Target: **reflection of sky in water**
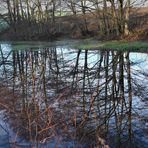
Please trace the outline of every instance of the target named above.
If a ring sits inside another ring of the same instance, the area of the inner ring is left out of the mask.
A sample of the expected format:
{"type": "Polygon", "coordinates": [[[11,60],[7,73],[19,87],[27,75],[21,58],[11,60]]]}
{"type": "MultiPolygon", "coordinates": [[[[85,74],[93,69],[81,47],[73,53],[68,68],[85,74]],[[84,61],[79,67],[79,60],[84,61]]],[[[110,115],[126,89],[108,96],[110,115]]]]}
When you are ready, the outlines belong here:
{"type": "MultiPolygon", "coordinates": [[[[60,48],[61,47],[57,48],[57,53],[59,61],[61,60],[59,59],[62,58],[62,62],[61,63],[63,63],[66,65],[60,65],[60,63],[61,62],[58,63],[59,67],[65,66],[63,68],[63,69],[69,71],[73,71],[76,65],[77,57],[78,59],[78,54],[81,54],[79,55],[78,64],[78,68],[77,66],[79,73],[80,71],[79,76],[83,77],[83,73],[82,75],[81,70],[84,70],[85,60],[85,54],[86,50],[81,50],[80,52],[80,50],[65,48],[62,47],[60,48]]],[[[97,65],[95,64],[98,63],[99,59],[99,51],[89,50],[87,52],[87,68],[91,68],[97,65]]],[[[66,80],[70,82],[72,81],[71,76],[72,75],[70,75],[66,77],[66,80]]],[[[100,80],[101,81],[104,79],[100,80]]]]}
{"type": "MultiPolygon", "coordinates": [[[[57,48],[57,53],[60,54],[61,54],[61,49],[63,53],[63,57],[65,61],[71,61],[71,66],[75,66],[76,62],[76,59],[78,54],[78,50],[65,48],[57,48]]],[[[98,59],[99,56],[97,51],[93,51],[89,50],[87,55],[87,59],[88,67],[90,67],[94,66],[94,63],[99,60],[98,59]]],[[[85,50],[82,50],[79,57],[79,64],[80,66],[84,66],[85,54],[85,50]]]]}
{"type": "MultiPolygon", "coordinates": [[[[139,64],[134,65],[133,68],[137,70],[142,70],[147,71],[148,69],[148,54],[144,53],[137,53],[131,52],[130,54],[130,58],[131,62],[135,63],[135,62],[139,64]]],[[[72,62],[73,63],[71,63],[74,67],[76,59],[74,61],[73,59],[77,57],[78,53],[78,50],[76,50],[65,48],[57,48],[57,53],[60,54],[61,54],[61,50],[62,50],[64,58],[64,60],[69,61],[67,60],[72,60],[72,62]]],[[[88,56],[87,60],[89,68],[90,67],[92,67],[97,60],[98,62],[99,56],[98,51],[94,51],[90,50],[88,52],[87,58],[88,56]]],[[[82,50],[80,56],[79,63],[82,67],[84,64],[85,54],[85,50],[82,50]]]]}
{"type": "Polygon", "coordinates": [[[7,55],[12,49],[11,45],[9,44],[1,44],[1,50],[2,50],[4,55],[7,55]]]}
{"type": "MultiPolygon", "coordinates": [[[[131,67],[135,70],[139,70],[145,72],[148,70],[148,54],[144,53],[137,53],[131,52],[130,55],[130,59],[132,63],[138,63],[136,64],[135,64],[131,67]]],[[[75,66],[78,53],[79,50],[72,49],[64,47],[57,47],[56,49],[58,57],[58,59],[64,58],[63,59],[64,61],[69,63],[71,66],[75,66]]],[[[95,63],[97,63],[98,60],[100,55],[99,56],[99,51],[92,50],[88,50],[87,59],[87,63],[89,68],[93,67],[95,63]]],[[[8,54],[12,51],[12,47],[11,44],[2,43],[0,47],[3,52],[3,56],[6,58],[9,55],[8,59],[6,59],[12,61],[12,53],[11,55],[8,54]]],[[[79,58],[79,66],[84,66],[85,54],[85,50],[82,50],[80,55],[79,58]]],[[[43,49],[38,49],[41,51],[39,52],[40,54],[43,49]]],[[[49,50],[51,50],[53,49],[49,47],[49,50]]],[[[2,66],[1,64],[0,69],[2,66]]],[[[111,61],[111,56],[110,59],[111,61]]],[[[2,60],[1,58],[0,61],[2,60]]],[[[1,57],[1,53],[0,55],[1,57]]]]}
{"type": "MultiPolygon", "coordinates": [[[[131,52],[130,55],[130,59],[132,63],[138,63],[134,65],[133,64],[132,69],[137,70],[144,72],[148,71],[148,54],[144,53],[137,53],[131,52]]],[[[75,50],[62,47],[59,47],[57,48],[56,49],[59,61],[62,57],[64,61],[68,62],[68,65],[71,66],[75,66],[76,64],[76,59],[78,54],[78,50],[75,50]]],[[[95,63],[99,60],[99,51],[90,50],[88,51],[87,60],[88,66],[89,68],[93,67],[95,63]]],[[[1,49],[3,52],[5,58],[7,57],[12,49],[12,48],[10,44],[1,44],[1,49]]],[[[79,59],[79,66],[84,66],[85,54],[85,50],[82,50],[79,59]]],[[[138,99],[134,98],[133,105],[135,107],[141,107],[141,108],[145,105],[138,99]]],[[[140,110],[141,114],[145,114],[147,110],[140,110]]],[[[7,60],[8,60],[12,61],[12,53],[7,60]]],[[[11,66],[6,66],[9,71],[11,66]]],[[[0,70],[0,78],[2,74],[1,72],[4,70],[0,70]]],[[[2,67],[4,66],[0,65],[0,69],[4,68],[2,67]]],[[[145,86],[147,86],[146,82],[147,82],[145,78],[145,86]]],[[[43,49],[40,49],[40,54],[43,49]]],[[[140,76],[138,73],[137,78],[140,76]]],[[[49,50],[52,50],[52,48],[49,48],[49,50]]],[[[0,64],[1,62],[2,58],[1,60],[0,58],[0,64]]],[[[138,122],[135,119],[136,123],[138,122]]],[[[50,144],[49,148],[51,146],[50,144]]],[[[1,58],[1,53],[0,56],[1,58]]],[[[110,59],[111,61],[111,56],[110,59]]]]}
{"type": "MultiPolygon", "coordinates": [[[[130,55],[130,60],[133,62],[139,63],[137,67],[136,66],[136,70],[138,67],[142,69],[148,69],[148,54],[144,53],[137,53],[131,52],[130,55]]],[[[69,61],[67,60],[72,60],[77,57],[78,51],[79,50],[71,49],[62,47],[58,47],[56,48],[57,50],[57,54],[59,55],[63,54],[64,58],[64,60],[69,61]]],[[[100,52],[96,51],[89,50],[88,53],[88,61],[87,61],[89,66],[91,67],[91,64],[98,60],[99,55],[97,54],[100,52]]],[[[7,44],[3,43],[2,45],[1,43],[1,48],[3,52],[4,56],[7,56],[8,54],[12,49],[11,44],[7,44]]],[[[81,53],[80,58],[80,62],[78,63],[81,63],[81,61],[84,61],[85,55],[85,50],[82,50],[81,53]]],[[[76,65],[75,64],[75,59],[72,64],[76,65]]],[[[41,48],[40,50],[42,50],[41,48]]]]}
{"type": "Polygon", "coordinates": [[[0,44],[0,49],[1,51],[2,49],[2,54],[0,50],[0,77],[1,76],[5,75],[4,74],[4,71],[2,70],[1,69],[4,68],[2,69],[6,68],[8,72],[12,67],[8,64],[7,65],[6,63],[5,68],[2,63],[3,63],[3,60],[6,60],[8,63],[8,61],[12,61],[12,53],[11,55],[12,48],[10,44],[0,44]],[[5,59],[2,59],[2,55],[3,57],[5,59]]]}
{"type": "Polygon", "coordinates": [[[142,70],[141,69],[145,71],[145,73],[148,69],[148,54],[144,53],[130,53],[130,60],[133,62],[140,63],[136,65],[135,64],[134,69],[138,70],[142,70]]]}

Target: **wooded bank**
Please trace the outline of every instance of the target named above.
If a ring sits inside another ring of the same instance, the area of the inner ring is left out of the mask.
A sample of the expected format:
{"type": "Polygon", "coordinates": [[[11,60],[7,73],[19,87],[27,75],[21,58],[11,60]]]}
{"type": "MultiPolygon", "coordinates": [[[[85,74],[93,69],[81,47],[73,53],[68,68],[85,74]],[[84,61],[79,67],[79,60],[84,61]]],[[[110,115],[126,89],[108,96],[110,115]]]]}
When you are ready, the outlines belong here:
{"type": "Polygon", "coordinates": [[[101,1],[97,0],[66,0],[62,1],[58,0],[43,0],[45,1],[37,0],[32,1],[30,0],[8,0],[1,3],[6,7],[4,12],[0,14],[0,18],[2,22],[5,22],[4,28],[1,31],[0,35],[2,40],[4,39],[17,40],[47,40],[54,39],[57,37],[65,37],[80,38],[85,37],[96,36],[100,39],[105,39],[103,40],[118,38],[118,39],[128,37],[134,39],[132,40],[146,39],[148,35],[148,31],[146,26],[148,25],[148,7],[144,7],[138,8],[134,7],[134,3],[129,0],[124,1],[120,0],[119,1],[105,0],[101,1]]]}

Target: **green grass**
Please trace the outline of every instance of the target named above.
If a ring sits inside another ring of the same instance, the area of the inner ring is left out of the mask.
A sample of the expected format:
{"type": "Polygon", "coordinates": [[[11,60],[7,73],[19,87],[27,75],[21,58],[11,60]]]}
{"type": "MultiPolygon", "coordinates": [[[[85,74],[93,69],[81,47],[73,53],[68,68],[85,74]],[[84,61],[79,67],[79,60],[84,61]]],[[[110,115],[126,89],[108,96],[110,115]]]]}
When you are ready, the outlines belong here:
{"type": "Polygon", "coordinates": [[[32,41],[11,41],[13,42],[10,41],[8,42],[0,42],[0,44],[10,44],[13,50],[24,50],[28,49],[37,50],[43,48],[53,47],[54,45],[54,43],[52,42],[46,42],[32,41]]]}
{"type": "Polygon", "coordinates": [[[35,49],[33,50],[41,48],[51,47],[52,45],[46,42],[11,42],[12,48],[14,50],[18,50],[31,49],[35,49]]]}
{"type": "Polygon", "coordinates": [[[7,42],[5,43],[11,44],[13,50],[24,50],[28,49],[37,50],[42,48],[55,47],[55,46],[62,47],[67,47],[67,48],[87,50],[92,49],[100,50],[99,49],[115,50],[128,51],[126,50],[133,51],[144,51],[148,50],[148,42],[136,41],[131,42],[123,41],[103,41],[103,42],[92,39],[76,40],[72,40],[64,39],[66,40],[62,40],[51,42],[40,42],[34,41],[32,42],[28,41],[30,42],[23,41],[7,42]]]}
{"type": "Polygon", "coordinates": [[[86,39],[84,40],[75,41],[73,44],[72,42],[71,46],[72,48],[81,49],[95,49],[102,48],[104,44],[101,44],[103,43],[92,39],[86,39]]]}
{"type": "Polygon", "coordinates": [[[7,44],[11,45],[13,51],[14,50],[24,50],[28,49],[35,50],[47,48],[54,47],[70,47],[71,44],[74,44],[78,42],[76,41],[70,40],[64,39],[66,40],[62,40],[50,42],[30,41],[4,41],[0,42],[0,44],[7,44]]]}
{"type": "Polygon", "coordinates": [[[70,47],[74,48],[79,49],[103,49],[118,50],[124,51],[125,49],[125,51],[128,50],[132,51],[143,50],[148,50],[148,44],[147,42],[137,41],[127,42],[129,41],[105,41],[101,42],[96,40],[82,40],[84,41],[80,41],[75,44],[74,44],[70,47]]]}
{"type": "Polygon", "coordinates": [[[69,47],[71,43],[71,41],[67,40],[61,40],[59,41],[48,42],[32,41],[17,41],[9,42],[5,42],[3,43],[7,43],[11,45],[13,50],[23,50],[30,49],[35,50],[47,48],[54,47],[59,47],[64,46],[65,48],[65,46],[69,47]]]}
{"type": "Polygon", "coordinates": [[[122,50],[147,50],[148,48],[148,43],[147,42],[137,41],[128,42],[126,41],[111,41],[113,42],[108,42],[104,43],[104,46],[103,47],[107,49],[111,49],[122,50]]]}

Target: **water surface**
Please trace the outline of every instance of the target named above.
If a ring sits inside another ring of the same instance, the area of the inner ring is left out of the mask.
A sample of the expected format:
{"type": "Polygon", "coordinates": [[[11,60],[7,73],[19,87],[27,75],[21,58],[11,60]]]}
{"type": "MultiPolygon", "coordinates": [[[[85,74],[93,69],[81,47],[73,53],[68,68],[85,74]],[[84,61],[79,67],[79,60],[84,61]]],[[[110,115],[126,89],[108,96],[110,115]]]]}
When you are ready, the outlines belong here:
{"type": "Polygon", "coordinates": [[[80,147],[88,148],[106,144],[114,148],[125,148],[125,143],[127,148],[144,148],[148,147],[148,97],[148,53],[129,52],[102,50],[84,50],[72,49],[65,45],[56,45],[48,46],[48,44],[38,44],[33,43],[33,46],[29,46],[23,42],[20,48],[10,43],[1,43],[0,50],[0,104],[1,108],[0,121],[0,147],[12,147],[16,146],[23,147],[31,147],[31,145],[38,147],[80,147]]]}

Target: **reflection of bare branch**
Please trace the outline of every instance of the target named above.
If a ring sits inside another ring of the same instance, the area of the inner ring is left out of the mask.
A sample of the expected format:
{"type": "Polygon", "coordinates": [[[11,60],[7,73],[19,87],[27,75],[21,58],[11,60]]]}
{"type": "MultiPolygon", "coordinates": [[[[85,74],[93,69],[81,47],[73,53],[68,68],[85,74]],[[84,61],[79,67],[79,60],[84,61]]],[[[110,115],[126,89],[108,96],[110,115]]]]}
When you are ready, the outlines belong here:
{"type": "MultiPolygon", "coordinates": [[[[132,98],[135,96],[142,96],[142,93],[146,94],[147,88],[144,89],[144,85],[140,85],[141,79],[135,79],[137,75],[143,76],[147,77],[147,73],[142,71],[138,71],[131,68],[133,66],[130,60],[129,53],[117,52],[101,51],[97,53],[86,50],[84,52],[80,50],[72,52],[67,52],[66,56],[56,48],[34,51],[30,50],[19,52],[21,51],[13,51],[13,57],[11,63],[12,67],[8,73],[7,68],[5,73],[9,74],[13,83],[13,93],[20,94],[16,98],[9,97],[10,101],[12,98],[13,105],[7,105],[7,102],[1,103],[0,104],[3,107],[7,110],[7,116],[11,125],[15,128],[17,128],[18,136],[21,135],[30,140],[30,141],[34,141],[43,143],[47,142],[57,134],[56,130],[62,131],[59,136],[67,137],[70,139],[75,139],[82,144],[89,137],[93,137],[90,139],[90,143],[97,137],[99,142],[102,145],[106,145],[106,135],[110,132],[110,128],[114,129],[115,133],[118,138],[116,145],[116,148],[125,141],[122,135],[127,134],[128,140],[132,139],[132,98]],[[15,126],[14,124],[16,118],[18,120],[15,126]],[[99,58],[95,59],[96,54],[99,58]]],[[[61,143],[60,138],[57,143],[61,143]]]]}

